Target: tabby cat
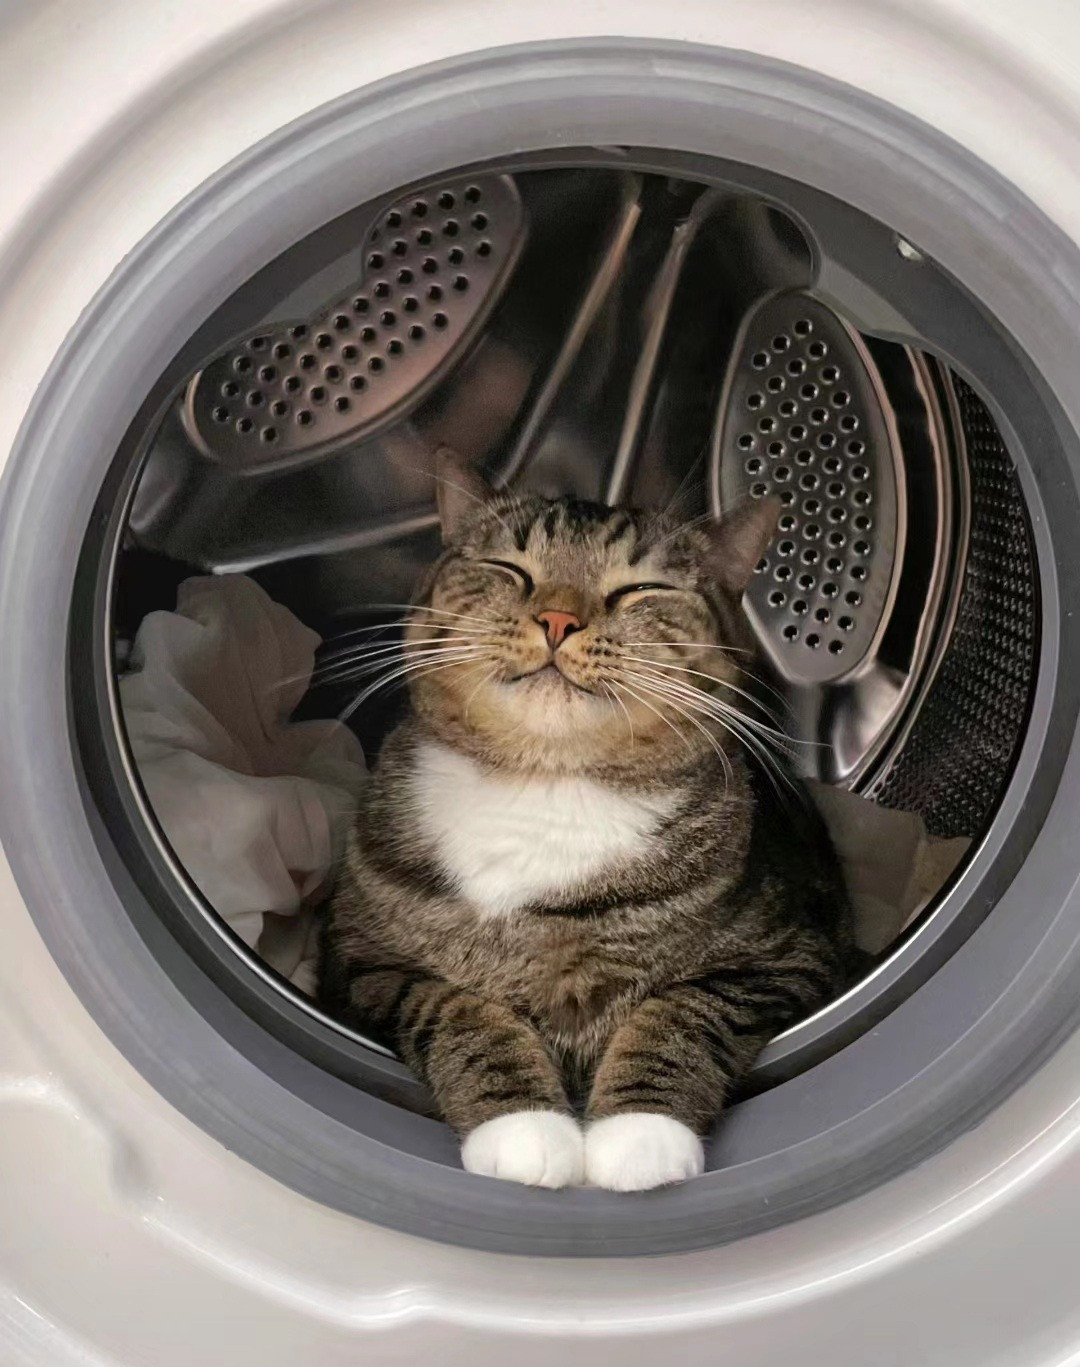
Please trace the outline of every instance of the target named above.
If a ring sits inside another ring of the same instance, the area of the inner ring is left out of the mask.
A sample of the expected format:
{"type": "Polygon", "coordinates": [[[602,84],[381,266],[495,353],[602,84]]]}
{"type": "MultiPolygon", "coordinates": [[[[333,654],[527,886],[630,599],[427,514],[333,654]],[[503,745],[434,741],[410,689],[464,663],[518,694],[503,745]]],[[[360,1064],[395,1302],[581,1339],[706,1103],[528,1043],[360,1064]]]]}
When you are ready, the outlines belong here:
{"type": "Polygon", "coordinates": [[[755,692],[753,643],[739,598],[775,527],[776,508],[750,502],[717,524],[680,523],[666,514],[492,490],[449,452],[439,457],[439,506],[445,549],[420,586],[403,643],[409,713],[384,744],[352,836],[346,870],[325,925],[320,991],[329,1010],[388,1043],[430,1087],[446,1120],[460,1134],[466,1170],[547,1188],[585,1183],[616,1190],[641,1190],[695,1176],[705,1167],[702,1139],[770,1036],[830,999],[843,985],[849,942],[849,907],[830,841],[775,752],[780,735],[755,692]]]}

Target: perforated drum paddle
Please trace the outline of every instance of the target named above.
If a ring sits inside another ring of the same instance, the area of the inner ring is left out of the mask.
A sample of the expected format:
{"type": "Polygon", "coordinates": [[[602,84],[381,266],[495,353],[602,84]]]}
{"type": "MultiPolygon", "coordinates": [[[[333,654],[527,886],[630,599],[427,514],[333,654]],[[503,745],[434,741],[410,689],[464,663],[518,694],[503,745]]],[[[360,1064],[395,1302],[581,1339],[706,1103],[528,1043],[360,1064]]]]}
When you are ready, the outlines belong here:
{"type": "Polygon", "coordinates": [[[309,317],[275,324],[241,341],[206,365],[189,383],[183,407],[185,425],[194,443],[209,458],[240,471],[270,468],[291,461],[329,455],[362,442],[419,401],[465,349],[493,307],[520,253],[525,233],[523,206],[510,176],[477,176],[428,187],[384,208],[364,237],[364,272],[352,290],[309,317]]]}
{"type": "Polygon", "coordinates": [[[794,684],[833,682],[854,671],[875,647],[890,611],[904,535],[900,445],[887,411],[883,385],[862,339],[828,307],[800,291],[767,296],[742,322],[723,388],[712,453],[714,503],[720,512],[744,499],[776,494],[784,505],[777,534],[758,566],[745,595],[745,607],[765,649],[781,673],[794,684]]]}

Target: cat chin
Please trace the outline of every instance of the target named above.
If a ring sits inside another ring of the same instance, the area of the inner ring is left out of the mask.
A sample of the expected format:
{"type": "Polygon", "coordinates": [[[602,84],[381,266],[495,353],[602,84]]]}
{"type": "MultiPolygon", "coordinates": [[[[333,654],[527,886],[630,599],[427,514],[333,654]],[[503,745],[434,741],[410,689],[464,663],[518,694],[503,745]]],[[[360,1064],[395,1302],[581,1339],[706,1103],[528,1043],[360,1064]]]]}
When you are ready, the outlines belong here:
{"type": "Polygon", "coordinates": [[[493,686],[501,705],[514,714],[515,723],[527,730],[548,733],[554,726],[564,730],[567,724],[578,725],[584,713],[611,710],[609,700],[572,681],[551,665],[536,671],[501,682],[493,686]]]}
{"type": "Polygon", "coordinates": [[[527,729],[548,732],[554,722],[566,728],[579,726],[586,715],[595,719],[614,710],[610,699],[567,677],[551,665],[536,672],[500,685],[505,699],[520,709],[520,721],[527,729]]]}
{"type": "Polygon", "coordinates": [[[551,694],[560,697],[574,696],[595,697],[587,688],[571,679],[551,663],[529,673],[510,680],[505,686],[520,691],[528,691],[533,695],[551,694]]]}

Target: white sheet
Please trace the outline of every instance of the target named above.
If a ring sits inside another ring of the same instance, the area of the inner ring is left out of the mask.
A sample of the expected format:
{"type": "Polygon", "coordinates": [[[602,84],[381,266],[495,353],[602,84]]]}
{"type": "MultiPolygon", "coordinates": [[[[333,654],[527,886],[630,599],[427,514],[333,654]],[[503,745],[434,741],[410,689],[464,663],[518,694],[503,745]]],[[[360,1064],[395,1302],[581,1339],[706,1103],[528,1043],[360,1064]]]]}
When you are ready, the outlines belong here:
{"type": "Polygon", "coordinates": [[[830,832],[842,865],[854,913],[856,943],[872,955],[882,951],[925,907],[955,869],[971,843],[965,838],[946,839],[929,836],[920,816],[883,807],[849,791],[814,782],[809,785],[811,794],[830,832]]]}
{"type": "Polygon", "coordinates": [[[180,586],[176,612],[149,613],[139,628],[119,690],[130,743],[149,801],[172,848],[203,895],[244,942],[305,992],[314,989],[315,922],[311,910],[328,894],[365,771],[362,749],[349,729],[329,721],[290,722],[289,717],[308,687],[319,638],[246,576],[192,578],[180,586]]]}

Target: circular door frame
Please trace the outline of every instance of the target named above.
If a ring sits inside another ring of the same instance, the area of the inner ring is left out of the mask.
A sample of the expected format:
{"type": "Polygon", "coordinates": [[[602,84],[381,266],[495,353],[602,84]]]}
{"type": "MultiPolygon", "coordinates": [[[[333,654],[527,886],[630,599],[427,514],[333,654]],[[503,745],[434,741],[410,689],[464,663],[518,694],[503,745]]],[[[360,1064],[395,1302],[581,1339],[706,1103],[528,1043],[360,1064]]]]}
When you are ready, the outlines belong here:
{"type": "Polygon", "coordinates": [[[1080,965],[1080,911],[1068,816],[1080,808],[1080,762],[1074,752],[1079,627],[1059,607],[1077,593],[1078,564],[1068,551],[1080,501],[1080,415],[1068,390],[1080,333],[1080,253],[1034,206],[981,162],[915,120],[858,92],[792,67],[711,47],[600,40],[502,49],[411,72],[334,102],[258,145],[179,206],[121,266],[70,335],[27,415],[0,486],[0,617],[9,705],[0,717],[0,831],[27,906],[68,981],[117,1046],[172,1103],[223,1142],[295,1189],[346,1211],[417,1234],[494,1250],[557,1254],[663,1253],[716,1244],[828,1206],[877,1184],[941,1147],[1007,1094],[1077,1022],[1070,977],[1080,965]],[[66,667],[71,602],[81,591],[79,553],[124,440],[161,375],[185,361],[191,336],[233,289],[307,231],[407,180],[422,180],[460,164],[556,147],[626,144],[721,157],[809,183],[888,223],[943,265],[1007,328],[980,357],[955,357],[989,401],[1019,462],[1041,570],[1044,621],[1032,722],[1002,809],[1001,829],[1030,848],[1020,872],[994,887],[1001,849],[988,840],[963,876],[996,906],[938,973],[873,1032],[809,1072],[737,1108],[720,1133],[716,1170],[683,1188],[636,1198],[596,1192],[540,1193],[472,1177],[453,1166],[454,1145],[444,1128],[340,1081],[263,1031],[165,929],[88,792],[71,719],[66,667]],[[1006,417],[1025,414],[1023,441],[1006,417]]]}

